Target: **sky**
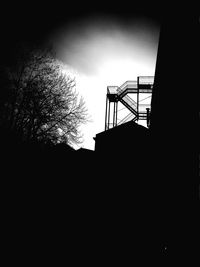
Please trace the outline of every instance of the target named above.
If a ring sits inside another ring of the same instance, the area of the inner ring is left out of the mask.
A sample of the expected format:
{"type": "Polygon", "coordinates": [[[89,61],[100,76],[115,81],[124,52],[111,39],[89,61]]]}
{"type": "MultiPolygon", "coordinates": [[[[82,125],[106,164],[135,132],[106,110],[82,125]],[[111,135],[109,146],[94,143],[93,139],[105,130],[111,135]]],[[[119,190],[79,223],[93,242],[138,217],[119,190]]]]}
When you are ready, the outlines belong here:
{"type": "Polygon", "coordinates": [[[104,131],[105,125],[105,114],[107,86],[112,85],[121,86],[126,80],[136,80],[138,76],[153,76],[155,72],[155,68],[159,35],[159,24],[151,18],[139,15],[126,18],[111,14],[91,14],[83,17],[73,19],[54,28],[48,36],[47,40],[53,47],[59,60],[65,64],[66,73],[76,78],[76,89],[79,95],[83,97],[88,111],[89,118],[89,122],[81,126],[80,129],[83,135],[83,143],[76,148],[81,147],[94,150],[94,138],[97,133],[104,131]]]}
{"type": "Polygon", "coordinates": [[[83,96],[87,108],[90,121],[86,124],[82,125],[80,129],[83,134],[84,142],[79,147],[84,147],[90,149],[94,149],[94,142],[93,138],[98,133],[104,131],[105,123],[105,115],[107,86],[111,85],[115,85],[119,86],[128,80],[134,80],[140,75],[154,75],[156,60],[159,35],[160,19],[159,14],[152,6],[146,7],[134,5],[134,9],[129,9],[126,5],[107,3],[100,5],[87,5],[84,3],[78,6],[74,1],[74,5],[50,5],[42,4],[23,7],[18,4],[11,9],[8,4],[7,10],[4,6],[4,13],[11,18],[5,25],[4,19],[1,24],[6,26],[2,28],[2,33],[4,40],[1,44],[1,61],[7,62],[12,59],[15,52],[15,45],[18,41],[33,44],[44,46],[52,45],[56,53],[58,59],[65,65],[66,73],[70,74],[76,78],[76,89],[80,96],[83,96]]]}

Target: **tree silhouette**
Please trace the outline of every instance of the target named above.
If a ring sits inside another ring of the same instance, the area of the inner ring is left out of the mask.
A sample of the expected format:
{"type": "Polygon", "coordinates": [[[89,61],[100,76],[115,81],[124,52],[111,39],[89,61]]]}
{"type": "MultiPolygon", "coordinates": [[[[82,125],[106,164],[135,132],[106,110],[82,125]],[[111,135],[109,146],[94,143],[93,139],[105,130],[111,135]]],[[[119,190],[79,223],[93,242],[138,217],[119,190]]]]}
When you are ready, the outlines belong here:
{"type": "Polygon", "coordinates": [[[75,87],[75,80],[65,73],[60,62],[54,58],[54,54],[49,50],[40,50],[23,48],[17,55],[14,63],[9,67],[1,69],[1,102],[1,110],[0,121],[1,127],[15,134],[23,141],[35,140],[45,142],[59,143],[76,144],[81,142],[81,135],[79,131],[79,126],[87,121],[87,112],[83,99],[78,96],[75,87]]]}

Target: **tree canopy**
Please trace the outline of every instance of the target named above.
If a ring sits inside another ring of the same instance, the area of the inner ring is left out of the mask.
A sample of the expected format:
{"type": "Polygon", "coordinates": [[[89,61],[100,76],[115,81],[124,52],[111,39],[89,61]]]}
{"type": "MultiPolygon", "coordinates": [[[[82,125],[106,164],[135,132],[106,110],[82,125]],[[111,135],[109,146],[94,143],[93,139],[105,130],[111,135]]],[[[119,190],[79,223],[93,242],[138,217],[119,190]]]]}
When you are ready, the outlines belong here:
{"type": "Polygon", "coordinates": [[[18,54],[14,63],[10,66],[6,68],[1,68],[1,108],[0,123],[1,127],[14,133],[23,141],[37,140],[44,143],[49,142],[56,144],[58,143],[77,144],[81,142],[81,135],[79,130],[79,126],[87,121],[87,111],[83,100],[76,91],[75,79],[65,73],[60,62],[56,60],[52,52],[48,50],[24,49],[18,54]]]}

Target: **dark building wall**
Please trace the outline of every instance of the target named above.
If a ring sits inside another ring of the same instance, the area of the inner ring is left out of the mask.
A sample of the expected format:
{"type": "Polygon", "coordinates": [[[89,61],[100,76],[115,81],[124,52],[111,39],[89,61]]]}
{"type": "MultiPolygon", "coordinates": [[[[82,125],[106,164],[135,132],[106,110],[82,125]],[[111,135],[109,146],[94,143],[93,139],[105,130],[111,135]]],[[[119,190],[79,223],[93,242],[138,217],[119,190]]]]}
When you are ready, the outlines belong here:
{"type": "Polygon", "coordinates": [[[141,177],[141,173],[142,165],[147,166],[148,162],[149,140],[149,131],[148,129],[133,122],[129,122],[119,126],[98,134],[96,136],[95,148],[96,156],[101,159],[104,163],[102,167],[107,169],[107,172],[111,171],[112,175],[118,176],[120,173],[124,179],[133,179],[133,176],[140,175],[141,177]]]}
{"type": "Polygon", "coordinates": [[[133,155],[134,154],[134,150],[138,149],[139,145],[143,146],[146,142],[146,138],[148,134],[148,129],[133,122],[129,122],[119,126],[98,134],[97,135],[96,137],[95,150],[97,153],[105,151],[109,152],[114,154],[114,153],[118,151],[125,152],[129,152],[133,155]]]}
{"type": "Polygon", "coordinates": [[[162,232],[164,240],[171,246],[172,250],[177,259],[184,250],[186,257],[195,252],[195,245],[190,247],[192,236],[195,237],[195,226],[198,220],[197,215],[198,184],[196,180],[197,160],[197,132],[198,117],[197,100],[197,64],[198,60],[199,28],[198,17],[194,12],[192,16],[188,9],[188,14],[182,12],[176,13],[171,12],[170,19],[165,15],[161,29],[158,53],[155,76],[155,80],[152,98],[151,123],[150,129],[153,157],[152,173],[158,180],[160,191],[160,201],[162,204],[161,214],[165,230],[162,232]]]}
{"type": "Polygon", "coordinates": [[[116,231],[115,239],[118,235],[118,243],[113,239],[112,247],[118,244],[118,249],[122,251],[130,249],[130,243],[134,250],[135,257],[142,254],[148,255],[154,259],[157,252],[157,261],[161,252],[161,247],[162,241],[159,237],[159,229],[160,220],[158,216],[158,197],[157,193],[158,189],[154,177],[150,176],[151,161],[149,131],[148,129],[133,122],[129,122],[96,135],[96,143],[95,150],[97,162],[96,171],[100,175],[103,195],[103,200],[102,204],[104,211],[104,215],[112,226],[112,231],[116,231]]]}
{"type": "Polygon", "coordinates": [[[169,123],[176,129],[180,129],[180,126],[190,122],[193,118],[196,101],[197,72],[198,54],[198,46],[199,28],[198,17],[194,14],[192,18],[189,12],[188,16],[179,14],[178,16],[171,13],[169,21],[166,16],[161,28],[155,75],[153,95],[152,98],[152,109],[151,128],[156,127],[160,129],[168,128],[169,123]]]}
{"type": "MultiPolygon", "coordinates": [[[[144,131],[144,139],[139,128],[126,127],[118,128],[96,135],[97,168],[103,179],[111,197],[115,199],[115,208],[120,202],[123,203],[125,220],[127,220],[127,213],[131,212],[135,220],[139,222],[138,232],[143,228],[147,238],[142,238],[146,243],[150,240],[152,254],[160,248],[160,252],[164,257],[163,248],[165,245],[168,250],[164,263],[168,259],[171,265],[176,262],[188,259],[190,254],[194,256],[197,250],[192,238],[197,242],[195,233],[198,223],[197,211],[198,206],[197,202],[199,186],[195,176],[196,163],[198,163],[197,142],[198,131],[195,126],[198,121],[197,96],[197,79],[198,47],[199,41],[198,37],[199,27],[198,15],[190,14],[190,10],[186,13],[176,10],[172,7],[163,13],[163,21],[161,29],[155,76],[155,81],[152,98],[151,122],[150,131],[144,131]],[[135,219],[140,216],[140,220],[135,219]]],[[[132,220],[133,228],[137,225],[132,220]]],[[[121,208],[118,212],[122,214],[121,208]]],[[[145,249],[143,245],[143,250],[145,255],[145,249]]]]}

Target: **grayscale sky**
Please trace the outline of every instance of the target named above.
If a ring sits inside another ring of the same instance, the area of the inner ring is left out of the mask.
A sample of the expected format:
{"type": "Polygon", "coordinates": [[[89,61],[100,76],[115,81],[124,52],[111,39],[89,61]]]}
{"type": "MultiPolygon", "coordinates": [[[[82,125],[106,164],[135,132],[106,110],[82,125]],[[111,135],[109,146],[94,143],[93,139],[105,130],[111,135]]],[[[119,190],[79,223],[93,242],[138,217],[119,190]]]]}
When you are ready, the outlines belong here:
{"type": "Polygon", "coordinates": [[[64,63],[66,67],[66,73],[69,73],[76,78],[76,84],[77,92],[84,98],[90,118],[90,122],[82,126],[81,130],[84,136],[84,143],[80,146],[90,149],[94,149],[94,142],[93,138],[99,132],[104,131],[105,119],[106,94],[108,85],[115,85],[119,86],[128,80],[134,80],[139,76],[154,75],[155,69],[159,35],[159,25],[153,19],[142,16],[136,16],[126,19],[118,16],[106,14],[102,15],[98,14],[74,19],[55,28],[48,36],[48,42],[54,46],[58,59],[64,63]]]}

